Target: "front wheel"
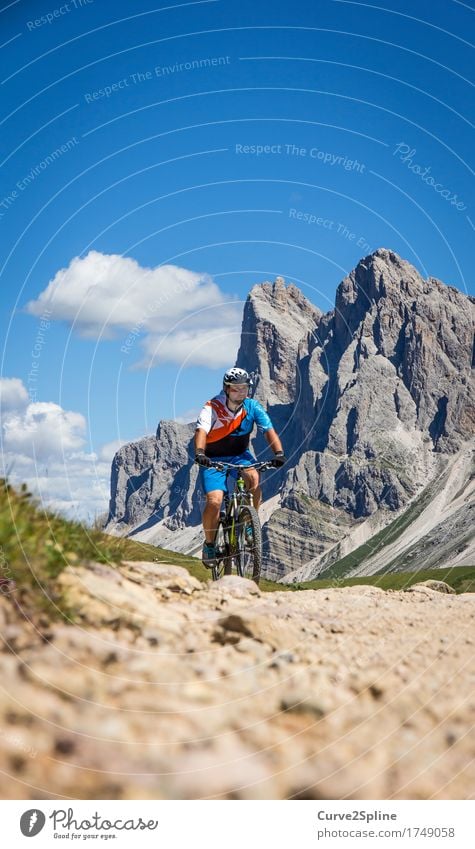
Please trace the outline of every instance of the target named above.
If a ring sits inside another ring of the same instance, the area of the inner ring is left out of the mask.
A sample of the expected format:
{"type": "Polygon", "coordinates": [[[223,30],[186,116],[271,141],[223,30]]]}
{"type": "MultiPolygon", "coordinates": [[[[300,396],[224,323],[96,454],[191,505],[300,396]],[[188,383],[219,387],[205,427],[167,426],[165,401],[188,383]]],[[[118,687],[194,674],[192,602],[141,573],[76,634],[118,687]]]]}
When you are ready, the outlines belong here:
{"type": "Polygon", "coordinates": [[[255,508],[249,505],[240,510],[238,518],[238,547],[237,568],[238,574],[242,577],[251,578],[257,585],[260,579],[262,560],[262,538],[261,527],[257,512],[255,508]]]}
{"type": "Polygon", "coordinates": [[[232,553],[228,538],[228,531],[224,519],[220,518],[215,538],[216,561],[212,568],[212,577],[215,581],[227,574],[231,574],[232,568],[232,553]]]}

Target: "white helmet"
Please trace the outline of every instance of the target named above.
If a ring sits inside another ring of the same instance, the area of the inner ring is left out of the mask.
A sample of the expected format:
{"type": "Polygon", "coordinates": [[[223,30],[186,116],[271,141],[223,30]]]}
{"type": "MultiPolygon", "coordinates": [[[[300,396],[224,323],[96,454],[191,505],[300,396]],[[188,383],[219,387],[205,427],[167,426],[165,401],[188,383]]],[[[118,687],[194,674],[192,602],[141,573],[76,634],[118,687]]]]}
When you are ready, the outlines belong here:
{"type": "Polygon", "coordinates": [[[227,385],[234,384],[247,384],[250,388],[252,385],[252,378],[246,370],[236,367],[232,367],[224,374],[223,379],[223,388],[227,385]]]}

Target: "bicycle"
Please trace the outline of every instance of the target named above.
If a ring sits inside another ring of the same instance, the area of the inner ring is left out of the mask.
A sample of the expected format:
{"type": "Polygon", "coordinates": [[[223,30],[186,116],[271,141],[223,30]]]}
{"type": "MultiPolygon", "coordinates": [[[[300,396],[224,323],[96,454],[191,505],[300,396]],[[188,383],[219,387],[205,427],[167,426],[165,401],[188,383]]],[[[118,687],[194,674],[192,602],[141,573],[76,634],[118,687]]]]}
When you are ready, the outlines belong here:
{"type": "Polygon", "coordinates": [[[211,463],[211,467],[221,470],[227,469],[226,480],[227,485],[229,472],[235,468],[239,471],[233,490],[224,492],[223,504],[214,541],[216,553],[215,563],[212,567],[212,577],[215,581],[227,574],[231,574],[234,565],[239,576],[252,578],[258,585],[260,577],[262,562],[262,535],[261,526],[257,511],[253,506],[251,493],[246,490],[242,470],[253,468],[260,472],[274,467],[272,460],[245,465],[237,465],[220,461],[211,463]]]}

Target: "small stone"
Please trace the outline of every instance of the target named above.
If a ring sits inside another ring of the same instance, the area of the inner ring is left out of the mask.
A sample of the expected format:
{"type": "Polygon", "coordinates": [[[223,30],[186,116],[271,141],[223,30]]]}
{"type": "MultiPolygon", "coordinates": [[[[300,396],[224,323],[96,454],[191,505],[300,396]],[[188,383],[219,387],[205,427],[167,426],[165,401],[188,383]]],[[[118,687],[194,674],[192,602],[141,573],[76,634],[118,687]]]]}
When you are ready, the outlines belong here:
{"type": "Polygon", "coordinates": [[[446,582],[432,579],[424,581],[414,584],[405,591],[409,591],[408,592],[416,590],[418,588],[426,587],[430,589],[441,593],[450,594],[456,594],[455,589],[448,584],[446,582]]]}

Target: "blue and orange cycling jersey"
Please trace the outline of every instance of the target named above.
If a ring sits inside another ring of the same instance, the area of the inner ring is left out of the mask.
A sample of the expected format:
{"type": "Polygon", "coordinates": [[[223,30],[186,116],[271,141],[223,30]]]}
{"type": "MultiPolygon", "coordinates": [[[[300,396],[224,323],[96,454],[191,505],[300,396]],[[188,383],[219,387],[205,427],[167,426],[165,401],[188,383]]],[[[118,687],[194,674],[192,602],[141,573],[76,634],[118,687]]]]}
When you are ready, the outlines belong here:
{"type": "Polygon", "coordinates": [[[248,448],[251,434],[255,424],[264,432],[274,427],[271,420],[261,404],[253,399],[246,398],[240,408],[235,412],[228,409],[226,402],[226,395],[223,391],[205,404],[197,420],[196,429],[202,428],[207,434],[206,448],[205,452],[208,457],[235,457],[245,452],[248,448]]]}

